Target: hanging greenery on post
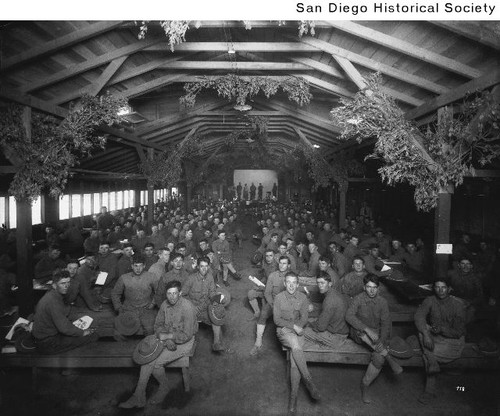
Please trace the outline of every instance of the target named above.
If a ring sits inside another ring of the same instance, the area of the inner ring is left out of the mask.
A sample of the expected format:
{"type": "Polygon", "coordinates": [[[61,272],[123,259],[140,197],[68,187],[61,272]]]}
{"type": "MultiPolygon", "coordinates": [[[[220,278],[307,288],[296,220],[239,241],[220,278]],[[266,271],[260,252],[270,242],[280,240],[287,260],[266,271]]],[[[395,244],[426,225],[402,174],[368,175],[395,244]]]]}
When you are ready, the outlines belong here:
{"type": "Polygon", "coordinates": [[[358,92],[352,100],[342,99],[342,106],[332,109],[331,114],[334,122],[344,129],[341,138],[346,140],[354,139],[361,143],[366,140],[376,138],[374,153],[367,157],[382,159],[385,164],[378,170],[382,177],[388,184],[407,183],[415,188],[414,197],[417,208],[423,211],[428,211],[436,207],[439,192],[451,184],[457,186],[462,183],[465,175],[471,172],[474,165],[483,166],[500,156],[500,146],[498,140],[500,121],[500,106],[487,91],[466,98],[460,114],[449,117],[441,117],[437,123],[429,127],[422,133],[414,123],[406,119],[402,110],[396,105],[395,101],[381,90],[381,78],[379,74],[373,74],[367,81],[368,86],[365,90],[358,92]],[[424,157],[421,146],[425,149],[432,161],[424,157]]]}
{"type": "Polygon", "coordinates": [[[185,83],[184,88],[186,94],[179,99],[180,103],[183,108],[192,108],[195,104],[197,95],[204,89],[212,89],[217,91],[218,95],[230,101],[236,101],[236,105],[245,105],[246,101],[261,93],[262,93],[268,98],[276,94],[280,88],[287,94],[289,100],[294,102],[301,106],[309,104],[312,95],[309,91],[309,84],[304,79],[292,76],[277,78],[250,76],[240,76],[233,74],[226,74],[228,75],[209,77],[206,76],[200,77],[200,81],[185,83]]]}
{"type": "Polygon", "coordinates": [[[198,135],[193,135],[185,141],[163,152],[154,155],[152,159],[148,159],[139,165],[139,169],[146,177],[149,185],[155,186],[160,186],[168,188],[173,186],[177,186],[182,177],[183,169],[183,161],[195,159],[200,156],[202,147],[198,135]]]}
{"type": "Polygon", "coordinates": [[[82,97],[79,106],[71,110],[65,120],[61,122],[53,117],[36,112],[32,112],[31,121],[31,138],[27,137],[21,119],[23,110],[21,106],[12,104],[4,108],[0,113],[0,144],[6,156],[17,161],[17,170],[9,188],[9,193],[19,201],[24,200],[31,202],[39,197],[44,190],[48,191],[49,195],[55,198],[61,195],[70,176],[70,169],[78,164],[78,158],[87,157],[97,148],[104,148],[106,137],[96,134],[96,129],[102,125],[113,125],[121,120],[117,114],[126,104],[125,100],[116,98],[110,95],[95,97],[86,95],[82,97]]]}

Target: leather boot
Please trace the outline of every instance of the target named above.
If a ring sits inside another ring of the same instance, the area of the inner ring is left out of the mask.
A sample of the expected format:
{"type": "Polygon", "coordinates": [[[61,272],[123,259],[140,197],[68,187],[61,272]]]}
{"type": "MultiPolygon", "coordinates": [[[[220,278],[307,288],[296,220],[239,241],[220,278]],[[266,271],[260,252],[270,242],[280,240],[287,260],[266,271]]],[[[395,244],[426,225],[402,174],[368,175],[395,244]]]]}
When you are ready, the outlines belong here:
{"type": "Polygon", "coordinates": [[[145,407],[146,403],[146,398],[142,396],[142,397],[137,396],[139,395],[133,394],[128,400],[119,404],[118,407],[126,409],[135,408],[141,408],[145,407]]]}
{"type": "Polygon", "coordinates": [[[321,399],[321,395],[319,391],[313,382],[312,378],[310,379],[304,379],[304,382],[309,392],[311,397],[315,400],[318,401],[321,399]]]}

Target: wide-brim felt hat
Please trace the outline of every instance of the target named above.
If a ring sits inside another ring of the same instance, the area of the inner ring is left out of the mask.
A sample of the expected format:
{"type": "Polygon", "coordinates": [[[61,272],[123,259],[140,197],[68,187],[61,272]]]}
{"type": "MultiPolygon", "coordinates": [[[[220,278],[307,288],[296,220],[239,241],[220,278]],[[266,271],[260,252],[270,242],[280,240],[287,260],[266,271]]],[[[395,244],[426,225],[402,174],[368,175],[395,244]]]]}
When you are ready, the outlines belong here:
{"type": "Polygon", "coordinates": [[[395,336],[390,340],[389,345],[389,351],[391,355],[397,358],[406,359],[413,357],[413,349],[411,345],[407,342],[398,336],[395,336]]]}
{"type": "Polygon", "coordinates": [[[35,340],[32,335],[30,331],[20,330],[15,338],[15,348],[18,353],[32,353],[36,352],[36,347],[35,340]]]}
{"type": "Polygon", "coordinates": [[[118,333],[124,336],[130,336],[136,334],[139,330],[141,325],[140,324],[139,318],[136,313],[130,312],[123,312],[116,317],[114,321],[114,327],[118,333]]]}
{"type": "Polygon", "coordinates": [[[208,306],[208,314],[209,318],[212,323],[213,324],[217,326],[221,326],[225,324],[226,320],[226,312],[225,307],[221,304],[212,304],[208,306]]]}
{"type": "Polygon", "coordinates": [[[157,338],[156,335],[148,335],[138,343],[134,350],[133,354],[133,358],[134,362],[140,365],[146,364],[156,359],[162,352],[164,348],[164,343],[157,338]]]}

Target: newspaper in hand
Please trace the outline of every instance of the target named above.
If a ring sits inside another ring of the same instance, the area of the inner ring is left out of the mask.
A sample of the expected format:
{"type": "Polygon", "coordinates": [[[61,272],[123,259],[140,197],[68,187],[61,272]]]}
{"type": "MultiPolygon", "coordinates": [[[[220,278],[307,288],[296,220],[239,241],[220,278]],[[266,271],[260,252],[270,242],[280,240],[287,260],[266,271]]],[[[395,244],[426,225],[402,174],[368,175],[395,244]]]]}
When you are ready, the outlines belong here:
{"type": "Polygon", "coordinates": [[[89,316],[86,315],[86,316],[81,317],[73,322],[73,325],[82,330],[85,330],[89,328],[93,321],[93,318],[89,316]]]}
{"type": "Polygon", "coordinates": [[[263,287],[265,287],[265,284],[260,281],[260,280],[255,277],[250,275],[249,278],[252,282],[258,286],[263,287]]]}

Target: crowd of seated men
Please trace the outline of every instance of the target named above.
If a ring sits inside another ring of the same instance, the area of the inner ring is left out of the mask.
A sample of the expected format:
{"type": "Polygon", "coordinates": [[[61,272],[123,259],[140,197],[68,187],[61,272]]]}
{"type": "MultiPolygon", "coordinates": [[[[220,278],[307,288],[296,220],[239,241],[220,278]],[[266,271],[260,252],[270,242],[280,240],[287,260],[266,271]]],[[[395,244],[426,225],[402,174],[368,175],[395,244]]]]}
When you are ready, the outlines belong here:
{"type": "MultiPolygon", "coordinates": [[[[252,356],[261,354],[263,346],[262,340],[267,321],[273,314],[279,340],[291,350],[291,358],[298,369],[297,377],[302,378],[313,399],[319,399],[319,394],[308,371],[302,351],[304,347],[313,344],[320,347],[333,349],[342,346],[348,336],[357,343],[367,345],[373,352],[371,361],[361,382],[362,401],[369,403],[368,387],[379,374],[383,364],[387,362],[395,374],[400,374],[403,370],[393,359],[388,349],[391,321],[387,301],[378,294],[379,279],[412,279],[420,283],[425,279],[432,282],[432,295],[419,307],[415,320],[420,345],[423,350],[428,377],[425,391],[419,399],[426,403],[435,393],[435,375],[439,370],[438,362],[449,362],[460,356],[465,344],[466,324],[473,321],[475,310],[488,302],[493,306],[498,295],[493,282],[496,257],[483,240],[480,245],[480,253],[474,254],[470,247],[470,238],[462,236],[462,242],[454,247],[453,264],[447,276],[436,279],[431,278],[429,256],[421,238],[404,241],[400,238],[388,236],[370,217],[346,220],[346,226],[337,232],[334,218],[328,216],[326,211],[314,214],[304,207],[288,204],[268,204],[261,208],[253,208],[254,241],[258,247],[252,259],[260,268],[259,278],[263,285],[255,285],[247,294],[253,313],[251,320],[256,320],[256,340],[250,352],[252,356]],[[311,297],[297,295],[298,276],[316,278],[323,306],[316,312],[311,297]],[[282,308],[287,309],[288,322],[283,322],[283,312],[275,313],[282,308]],[[399,267],[383,268],[386,263],[399,267]],[[488,291],[488,300],[483,294],[488,291]]],[[[295,403],[289,403],[289,412],[295,412],[295,403]]]]}
{"type": "MultiPolygon", "coordinates": [[[[261,285],[257,285],[247,294],[253,311],[252,319],[257,320],[256,339],[250,355],[262,353],[262,338],[268,320],[272,316],[277,329],[278,339],[288,348],[306,386],[314,399],[320,398],[304,359],[303,348],[309,342],[333,348],[342,345],[348,337],[372,349],[372,359],[361,382],[362,400],[369,403],[368,389],[386,361],[397,375],[402,371],[389,352],[390,317],[386,300],[378,292],[380,278],[391,278],[397,270],[382,271],[383,259],[401,265],[403,275],[417,279],[429,271],[429,255],[421,239],[404,241],[386,234],[366,213],[357,219],[347,219],[344,227],[337,231],[332,211],[323,208],[313,214],[303,204],[270,202],[248,208],[221,202],[187,214],[160,203],[155,206],[153,223],[148,225],[144,208],[112,215],[103,207],[89,236],[81,241],[84,259],[62,257],[62,248],[69,244],[73,253],[77,253],[75,232],[57,234],[48,226],[47,235],[48,249],[35,265],[35,281],[50,282],[52,289],[42,298],[36,311],[33,335],[37,346],[43,353],[56,353],[98,339],[99,330],[75,330],[72,324],[71,306],[80,306],[98,314],[107,305],[116,312],[113,337],[120,342],[135,334],[145,335],[150,348],[158,341],[172,353],[192,339],[198,328],[183,321],[183,313],[196,313],[196,321],[211,326],[214,338],[212,349],[216,352],[233,352],[222,340],[221,329],[229,297],[229,275],[238,280],[241,276],[232,265],[232,251],[241,245],[242,236],[240,216],[251,217],[255,227],[252,231],[258,247],[252,260],[259,265],[261,285]],[[299,276],[316,280],[321,308],[314,310],[308,297],[298,290],[299,276]],[[184,336],[164,322],[180,320],[189,327],[189,336],[184,336]],[[180,292],[190,307],[183,305],[181,316],[170,314],[177,304],[180,292]],[[98,274],[106,272],[105,284],[95,285],[98,274]]],[[[465,341],[465,324],[473,319],[475,311],[485,302],[485,292],[493,306],[498,295],[493,277],[497,259],[484,241],[475,255],[465,234],[455,250],[449,275],[433,282],[434,300],[423,303],[415,319],[420,341],[425,353],[427,374],[432,375],[439,371],[439,363],[459,357],[465,341]]],[[[159,368],[179,355],[166,353],[153,364],[144,361],[136,392],[122,407],[143,407],[146,403],[144,387],[151,374],[156,377],[160,385],[159,395],[153,402],[163,398],[164,374],[159,368]]],[[[430,382],[421,400],[426,401],[433,395],[434,385],[430,382]]]]}

